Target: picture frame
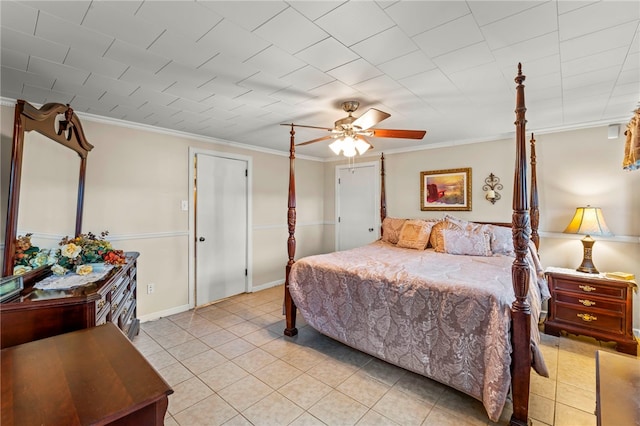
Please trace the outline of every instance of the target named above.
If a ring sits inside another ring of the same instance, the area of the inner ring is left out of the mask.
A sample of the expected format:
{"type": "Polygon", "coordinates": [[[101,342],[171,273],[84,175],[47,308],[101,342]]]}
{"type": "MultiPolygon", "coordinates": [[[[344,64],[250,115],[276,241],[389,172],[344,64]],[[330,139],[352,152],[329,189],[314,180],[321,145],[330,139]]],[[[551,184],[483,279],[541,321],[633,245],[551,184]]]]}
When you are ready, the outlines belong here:
{"type": "Polygon", "coordinates": [[[471,168],[457,168],[453,169],[426,171],[420,172],[420,206],[422,211],[472,211],[471,183],[471,168]]]}

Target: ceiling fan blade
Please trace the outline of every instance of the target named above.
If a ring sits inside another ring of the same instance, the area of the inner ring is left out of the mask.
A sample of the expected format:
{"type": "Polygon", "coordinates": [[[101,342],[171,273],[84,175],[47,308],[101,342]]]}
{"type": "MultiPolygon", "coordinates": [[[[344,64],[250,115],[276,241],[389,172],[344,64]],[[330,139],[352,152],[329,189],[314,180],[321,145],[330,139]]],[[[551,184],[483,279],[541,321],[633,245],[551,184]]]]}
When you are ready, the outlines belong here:
{"type": "MultiPolygon", "coordinates": [[[[334,129],[332,128],[322,127],[306,125],[293,124],[294,127],[310,128],[315,129],[319,129],[324,130],[331,131],[334,129]]],[[[292,124],[281,123],[280,125],[285,126],[291,126],[292,124]]]]}
{"type": "Polygon", "coordinates": [[[335,136],[332,135],[328,135],[330,136],[326,136],[308,141],[296,144],[296,146],[301,146],[310,144],[318,142],[325,140],[331,139],[335,136]]]}
{"type": "Polygon", "coordinates": [[[386,129],[372,129],[374,134],[370,135],[375,137],[390,138],[396,138],[417,139],[421,139],[425,136],[426,132],[425,130],[408,130],[386,129]]]}
{"type": "Polygon", "coordinates": [[[355,127],[359,127],[363,130],[368,129],[391,116],[389,114],[371,107],[370,109],[354,121],[352,124],[355,127]]]}

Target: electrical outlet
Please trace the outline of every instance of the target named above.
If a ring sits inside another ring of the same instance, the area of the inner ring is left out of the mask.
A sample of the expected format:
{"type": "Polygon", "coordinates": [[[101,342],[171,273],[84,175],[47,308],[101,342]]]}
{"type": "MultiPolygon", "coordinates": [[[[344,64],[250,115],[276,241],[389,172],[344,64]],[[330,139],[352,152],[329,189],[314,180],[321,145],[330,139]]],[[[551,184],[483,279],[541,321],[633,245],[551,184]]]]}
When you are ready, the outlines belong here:
{"type": "Polygon", "coordinates": [[[153,283],[151,283],[147,285],[147,294],[153,294],[155,291],[155,284],[153,283]]]}

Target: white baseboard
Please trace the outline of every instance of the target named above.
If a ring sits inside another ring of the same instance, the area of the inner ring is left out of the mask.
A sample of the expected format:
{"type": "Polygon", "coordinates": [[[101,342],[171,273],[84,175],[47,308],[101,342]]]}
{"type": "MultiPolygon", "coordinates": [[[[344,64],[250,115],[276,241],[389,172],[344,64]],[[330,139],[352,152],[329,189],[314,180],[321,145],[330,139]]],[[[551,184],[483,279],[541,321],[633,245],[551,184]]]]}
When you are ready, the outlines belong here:
{"type": "MultiPolygon", "coordinates": [[[[188,304],[178,306],[170,309],[164,310],[141,316],[137,319],[142,323],[155,320],[183,312],[188,311],[190,308],[188,304]]],[[[253,286],[251,292],[255,292],[263,290],[283,284],[285,280],[281,280],[283,279],[274,281],[262,284],[258,286],[253,286]]]]}
{"type": "Polygon", "coordinates": [[[263,290],[280,285],[284,284],[284,280],[280,279],[282,280],[278,280],[262,284],[257,286],[253,286],[251,292],[255,292],[263,290]]]}
{"type": "Polygon", "coordinates": [[[178,306],[173,308],[162,311],[160,311],[138,317],[141,323],[155,320],[172,315],[187,311],[190,309],[187,303],[184,305],[178,306]]]}
{"type": "Polygon", "coordinates": [[[640,340],[640,329],[633,329],[633,333],[637,340],[640,340]]]}

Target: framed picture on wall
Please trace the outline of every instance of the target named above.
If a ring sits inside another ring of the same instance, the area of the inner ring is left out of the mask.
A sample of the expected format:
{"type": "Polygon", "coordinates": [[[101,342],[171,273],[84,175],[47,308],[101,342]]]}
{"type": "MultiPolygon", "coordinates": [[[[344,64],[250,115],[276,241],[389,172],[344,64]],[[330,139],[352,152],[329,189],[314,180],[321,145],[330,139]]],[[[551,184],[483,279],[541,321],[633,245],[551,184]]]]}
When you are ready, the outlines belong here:
{"type": "Polygon", "coordinates": [[[460,168],[454,169],[427,171],[420,172],[420,203],[422,211],[442,211],[446,210],[459,211],[471,211],[471,168],[460,168]]]}

